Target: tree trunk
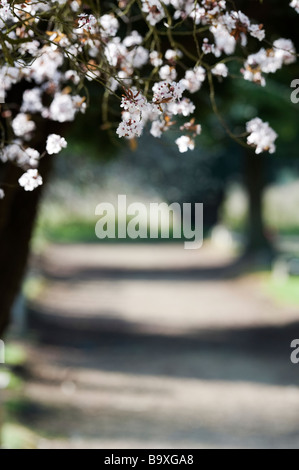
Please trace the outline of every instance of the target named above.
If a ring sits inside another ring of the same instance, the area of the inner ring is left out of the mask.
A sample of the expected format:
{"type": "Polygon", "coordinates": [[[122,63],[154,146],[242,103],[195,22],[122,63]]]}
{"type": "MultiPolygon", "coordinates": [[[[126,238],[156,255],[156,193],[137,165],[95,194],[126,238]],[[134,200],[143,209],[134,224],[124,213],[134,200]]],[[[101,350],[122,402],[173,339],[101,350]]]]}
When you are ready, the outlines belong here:
{"type": "MultiPolygon", "coordinates": [[[[24,173],[20,169],[11,164],[6,167],[6,172],[3,180],[5,192],[5,198],[0,201],[0,338],[1,338],[8,324],[12,307],[20,288],[23,276],[25,272],[29,251],[31,237],[37,213],[38,206],[44,185],[31,192],[26,192],[18,184],[18,178],[24,173]]],[[[43,178],[45,184],[48,178],[52,164],[53,158],[46,156],[41,160],[39,170],[43,178]]]]}
{"type": "Polygon", "coordinates": [[[257,155],[249,149],[245,151],[245,183],[248,195],[249,205],[248,211],[247,244],[245,254],[250,256],[255,255],[260,255],[268,257],[273,255],[273,247],[268,237],[267,239],[263,218],[263,193],[266,186],[265,164],[264,155],[257,155]]]}

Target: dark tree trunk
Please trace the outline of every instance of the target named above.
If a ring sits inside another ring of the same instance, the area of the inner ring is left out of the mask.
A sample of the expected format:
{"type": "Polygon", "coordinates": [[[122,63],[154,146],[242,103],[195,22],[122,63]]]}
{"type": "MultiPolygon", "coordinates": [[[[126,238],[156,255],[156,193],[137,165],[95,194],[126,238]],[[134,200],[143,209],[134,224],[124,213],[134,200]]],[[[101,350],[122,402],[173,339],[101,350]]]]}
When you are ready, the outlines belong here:
{"type": "Polygon", "coordinates": [[[267,237],[263,219],[263,193],[266,186],[265,164],[264,155],[257,155],[249,149],[245,151],[245,183],[248,195],[249,205],[247,236],[247,244],[245,254],[250,256],[255,255],[261,255],[267,257],[272,257],[273,253],[273,247],[268,237],[267,237]]]}
{"type": "MultiPolygon", "coordinates": [[[[9,186],[4,186],[5,192],[5,198],[0,201],[0,336],[1,338],[9,322],[11,310],[15,299],[19,291],[26,267],[29,252],[30,242],[39,203],[44,185],[31,192],[25,192],[24,189],[18,186],[18,178],[24,173],[20,169],[11,164],[8,165],[2,183],[9,186]]],[[[43,178],[45,184],[48,178],[52,164],[53,158],[47,156],[41,160],[39,170],[43,178]]]]}

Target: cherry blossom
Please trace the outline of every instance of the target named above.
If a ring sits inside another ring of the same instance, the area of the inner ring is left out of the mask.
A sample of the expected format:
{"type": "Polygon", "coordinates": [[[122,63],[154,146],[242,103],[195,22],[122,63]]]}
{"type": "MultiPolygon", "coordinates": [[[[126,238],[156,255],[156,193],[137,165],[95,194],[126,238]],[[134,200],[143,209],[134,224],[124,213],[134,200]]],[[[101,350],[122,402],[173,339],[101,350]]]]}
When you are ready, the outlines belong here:
{"type": "Polygon", "coordinates": [[[21,111],[24,113],[40,113],[43,111],[44,107],[42,103],[42,91],[40,88],[34,87],[36,88],[26,90],[23,95],[23,102],[21,107],[21,111]]]}
{"type": "Polygon", "coordinates": [[[205,80],[206,76],[206,72],[204,68],[200,66],[196,66],[193,70],[189,70],[185,73],[185,77],[182,81],[182,83],[187,90],[191,93],[194,93],[201,89],[202,84],[205,80]]]}
{"type": "Polygon", "coordinates": [[[298,14],[299,12],[299,0],[292,0],[290,4],[291,7],[295,9],[298,14]]]}
{"type": "Polygon", "coordinates": [[[64,138],[59,135],[55,134],[50,134],[47,139],[46,150],[49,155],[56,154],[58,154],[62,149],[67,147],[67,142],[64,138]]]}
{"type": "MultiPolygon", "coordinates": [[[[165,17],[165,13],[163,5],[159,0],[145,0],[147,1],[143,1],[142,11],[146,13],[148,22],[153,26],[154,26],[159,22],[165,17]]],[[[168,2],[167,0],[163,0],[164,5],[165,4],[169,3],[168,2]]]]}
{"type": "Polygon", "coordinates": [[[73,121],[77,112],[80,110],[80,106],[81,98],[76,96],[71,96],[67,94],[57,93],[54,98],[47,113],[43,114],[54,121],[62,122],[73,121]]]}
{"type": "Polygon", "coordinates": [[[38,166],[40,155],[38,151],[30,147],[24,148],[20,140],[15,140],[12,144],[8,145],[4,148],[0,154],[0,158],[3,163],[9,161],[17,163],[17,165],[23,168],[30,166],[34,168],[38,166]]]}
{"type": "Polygon", "coordinates": [[[143,126],[142,122],[135,119],[129,119],[121,122],[118,127],[116,131],[120,138],[121,137],[126,137],[131,138],[138,137],[142,134],[143,126]]]}
{"type": "Polygon", "coordinates": [[[7,20],[12,18],[11,6],[10,5],[8,1],[9,0],[2,0],[0,3],[0,19],[4,22],[8,21],[7,20]]]}
{"type": "Polygon", "coordinates": [[[193,102],[188,98],[184,97],[184,98],[177,102],[174,102],[168,103],[167,108],[167,113],[171,114],[172,115],[177,115],[179,114],[185,116],[185,117],[190,115],[191,114],[195,111],[195,106],[193,102]]]}
{"type": "Polygon", "coordinates": [[[153,103],[160,106],[162,104],[171,102],[180,99],[185,88],[183,81],[177,82],[172,82],[159,82],[154,85],[152,89],[154,93],[153,99],[153,103]]]}
{"type": "Polygon", "coordinates": [[[118,21],[113,14],[106,14],[102,16],[101,16],[99,20],[100,30],[101,36],[104,38],[113,37],[115,36],[117,32],[119,27],[119,23],[118,21]]]}
{"type": "Polygon", "coordinates": [[[25,163],[33,168],[37,167],[39,163],[40,155],[40,154],[37,150],[30,147],[29,147],[24,150],[24,157],[25,155],[27,159],[28,160],[23,163],[25,163]]]}
{"type": "Polygon", "coordinates": [[[227,66],[223,63],[219,63],[213,68],[212,69],[212,73],[216,76],[220,77],[224,77],[224,78],[228,76],[228,70],[227,66]]]}
{"type": "Polygon", "coordinates": [[[32,191],[39,186],[43,184],[43,181],[41,176],[39,175],[38,170],[34,169],[30,169],[25,173],[23,174],[19,180],[19,182],[20,186],[24,188],[25,191],[32,191]]]}
{"type": "Polygon", "coordinates": [[[16,136],[24,136],[26,140],[28,137],[29,139],[28,134],[35,130],[36,126],[34,122],[30,120],[30,118],[28,114],[23,113],[19,113],[12,122],[12,127],[14,132],[16,136]]]}
{"type": "MultiPolygon", "coordinates": [[[[3,116],[8,133],[2,136],[0,159],[2,163],[11,162],[25,170],[19,182],[27,190],[31,190],[43,183],[38,171],[40,159],[46,154],[57,154],[68,145],[61,135],[51,134],[45,139],[44,152],[39,153],[31,142],[38,133],[40,119],[62,123],[74,121],[78,113],[84,113],[88,104],[83,87],[88,82],[93,81],[106,88],[105,103],[109,115],[110,103],[119,99],[119,117],[115,124],[116,133],[120,138],[135,139],[147,132],[158,139],[172,127],[183,134],[175,141],[181,153],[193,149],[202,129],[194,117],[197,100],[190,95],[201,93],[214,94],[213,83],[231,79],[230,72],[237,68],[232,65],[244,62],[238,77],[266,87],[267,76],[297,61],[297,53],[291,39],[279,38],[272,42],[267,29],[224,0],[141,0],[133,3],[127,0],[119,0],[115,9],[106,4],[100,13],[94,7],[94,2],[54,0],[47,2],[35,0],[16,2],[0,0],[1,54],[0,72],[1,100],[6,102],[3,116]],[[17,105],[8,101],[14,86],[21,83],[25,86],[21,102],[17,105]],[[177,33],[188,36],[195,46],[187,50],[177,33]],[[250,38],[250,54],[246,49],[250,38]]],[[[256,153],[275,151],[276,132],[259,117],[246,124],[247,144],[255,148],[256,153]]],[[[299,0],[293,0],[288,4],[299,13],[299,0]]],[[[244,135],[241,143],[246,142],[244,135]]]]}
{"type": "Polygon", "coordinates": [[[163,119],[163,121],[156,120],[158,121],[153,121],[152,123],[150,132],[153,137],[160,138],[166,130],[166,123],[163,119]]]}
{"type": "Polygon", "coordinates": [[[178,147],[180,152],[183,153],[187,152],[189,150],[194,150],[195,146],[194,140],[189,137],[189,136],[184,135],[175,140],[175,144],[176,143],[178,147]]]}
{"type": "Polygon", "coordinates": [[[247,143],[252,146],[256,148],[255,153],[259,154],[267,150],[270,153],[274,153],[276,149],[275,142],[278,136],[276,132],[271,128],[267,122],[263,122],[260,118],[255,118],[247,123],[246,128],[248,133],[250,134],[247,139],[247,143]]]}

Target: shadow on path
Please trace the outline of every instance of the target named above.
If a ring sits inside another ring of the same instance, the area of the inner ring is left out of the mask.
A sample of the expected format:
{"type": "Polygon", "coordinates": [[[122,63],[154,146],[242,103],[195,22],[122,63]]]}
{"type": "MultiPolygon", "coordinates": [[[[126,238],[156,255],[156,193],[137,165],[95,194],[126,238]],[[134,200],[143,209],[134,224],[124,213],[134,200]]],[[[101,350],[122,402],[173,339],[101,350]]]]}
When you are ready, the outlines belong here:
{"type": "Polygon", "coordinates": [[[299,322],[278,327],[274,326],[201,330],[189,334],[175,335],[145,333],[129,322],[109,316],[98,319],[84,320],[84,311],[81,318],[71,319],[60,324],[59,316],[46,316],[30,310],[30,326],[37,334],[41,345],[69,348],[70,354],[64,366],[89,367],[109,371],[131,373],[144,375],[159,374],[175,377],[184,377],[213,380],[248,381],[278,385],[299,385],[299,375],[295,365],[290,362],[291,351],[290,346],[292,340],[299,337],[299,322]],[[78,357],[72,358],[72,350],[87,354],[87,360],[77,364],[78,357]]]}

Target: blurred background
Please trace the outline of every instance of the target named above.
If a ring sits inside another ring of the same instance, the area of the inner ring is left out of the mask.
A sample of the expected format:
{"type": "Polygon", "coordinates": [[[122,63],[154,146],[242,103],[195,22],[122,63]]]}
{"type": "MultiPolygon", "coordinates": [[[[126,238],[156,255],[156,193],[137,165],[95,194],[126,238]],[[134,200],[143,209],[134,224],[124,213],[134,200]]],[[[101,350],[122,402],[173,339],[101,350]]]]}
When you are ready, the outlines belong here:
{"type": "MultiPolygon", "coordinates": [[[[299,447],[299,366],[291,363],[291,341],[299,336],[299,212],[298,105],[291,103],[291,82],[299,76],[299,68],[296,64],[268,78],[265,90],[237,78],[216,85],[218,103],[230,127],[237,133],[242,132],[243,123],[258,115],[279,133],[276,155],[255,155],[231,141],[210,109],[208,89],[203,88],[197,102],[198,118],[204,128],[195,151],[181,154],[176,150],[172,130],[161,141],[144,134],[135,149],[120,143],[113,133],[104,129],[99,87],[89,84],[91,108],[68,131],[68,148],[56,159],[51,180],[44,193],[35,227],[27,273],[13,310],[13,318],[6,337],[6,364],[0,366],[1,411],[0,417],[2,446],[6,448],[170,448],[262,447],[273,448],[299,447]],[[199,250],[184,250],[184,244],[170,236],[170,240],[98,240],[95,234],[95,207],[102,202],[112,202],[116,207],[119,194],[127,195],[128,202],[204,203],[204,247],[199,250]]],[[[296,13],[290,10],[285,21],[281,21],[282,7],[277,0],[259,5],[258,21],[265,23],[271,39],[290,37],[298,46],[296,13]]],[[[257,16],[255,6],[240,2],[240,8],[251,17],[257,16]]]]}

